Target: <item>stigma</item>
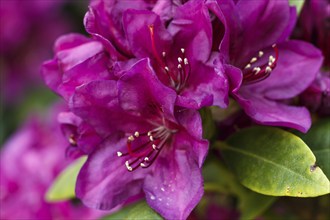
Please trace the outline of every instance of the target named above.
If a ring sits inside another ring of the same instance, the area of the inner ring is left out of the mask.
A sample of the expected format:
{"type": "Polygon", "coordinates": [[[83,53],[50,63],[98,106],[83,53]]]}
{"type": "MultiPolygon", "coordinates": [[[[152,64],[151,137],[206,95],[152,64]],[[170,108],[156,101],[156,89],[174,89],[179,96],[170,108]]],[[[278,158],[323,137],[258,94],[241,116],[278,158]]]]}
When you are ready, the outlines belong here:
{"type": "Polygon", "coordinates": [[[243,83],[245,84],[249,84],[259,82],[269,77],[271,73],[276,67],[278,60],[279,54],[278,49],[276,44],[275,43],[272,47],[274,51],[274,56],[272,55],[269,56],[268,59],[264,59],[264,53],[263,51],[259,51],[257,56],[251,58],[249,62],[245,67],[243,71],[243,83]]]}

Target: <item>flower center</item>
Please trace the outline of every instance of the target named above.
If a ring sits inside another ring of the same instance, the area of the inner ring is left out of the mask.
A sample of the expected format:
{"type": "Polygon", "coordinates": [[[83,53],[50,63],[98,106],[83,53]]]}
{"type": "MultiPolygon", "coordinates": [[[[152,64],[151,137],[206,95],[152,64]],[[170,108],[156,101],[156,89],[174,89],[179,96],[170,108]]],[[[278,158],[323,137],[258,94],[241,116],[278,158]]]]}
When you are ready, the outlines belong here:
{"type": "Polygon", "coordinates": [[[162,52],[162,56],[160,56],[157,50],[156,45],[154,34],[154,28],[153,24],[148,26],[149,29],[152,47],[152,51],[157,63],[160,67],[161,71],[165,74],[171,87],[173,87],[178,93],[182,91],[182,90],[185,86],[189,78],[191,70],[191,67],[185,53],[185,49],[183,48],[180,49],[181,54],[177,59],[177,64],[176,66],[175,64],[173,68],[170,68],[168,64],[167,55],[165,51],[162,52]]]}
{"type": "Polygon", "coordinates": [[[164,146],[170,143],[172,135],[177,132],[178,126],[172,122],[165,119],[163,109],[155,104],[151,103],[150,102],[149,107],[152,111],[148,113],[149,117],[150,118],[146,121],[151,125],[152,129],[143,132],[137,131],[127,135],[127,141],[126,146],[128,151],[124,153],[120,151],[116,152],[118,157],[127,157],[127,160],[125,161],[125,165],[128,171],[133,171],[140,167],[145,168],[150,167],[159,155],[164,146]]]}
{"type": "Polygon", "coordinates": [[[277,64],[279,54],[278,51],[276,44],[275,43],[272,47],[275,53],[275,57],[271,54],[268,58],[268,62],[266,62],[262,63],[261,59],[262,59],[264,55],[264,51],[259,51],[258,56],[253,57],[250,61],[245,67],[243,71],[243,83],[245,84],[249,84],[258,82],[263,80],[270,76],[271,73],[275,68],[277,64]]]}
{"type": "Polygon", "coordinates": [[[140,167],[147,168],[152,165],[165,145],[169,142],[172,135],[175,131],[169,129],[164,126],[159,126],[147,132],[140,133],[139,131],[135,131],[133,135],[128,136],[127,141],[127,153],[123,153],[118,151],[116,156],[120,157],[126,156],[130,158],[124,163],[128,171],[133,171],[140,167]]]}

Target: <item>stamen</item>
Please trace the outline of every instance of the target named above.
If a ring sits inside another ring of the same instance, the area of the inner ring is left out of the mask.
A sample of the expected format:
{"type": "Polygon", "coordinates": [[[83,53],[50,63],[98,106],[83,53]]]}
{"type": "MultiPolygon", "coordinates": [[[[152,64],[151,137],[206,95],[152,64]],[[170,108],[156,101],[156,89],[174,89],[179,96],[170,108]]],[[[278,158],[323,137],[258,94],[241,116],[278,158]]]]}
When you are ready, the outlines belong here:
{"type": "Polygon", "coordinates": [[[127,161],[125,162],[126,168],[129,170],[127,171],[132,171],[134,169],[129,165],[129,161],[127,161]]]}
{"type": "Polygon", "coordinates": [[[259,67],[254,67],[253,70],[255,73],[256,76],[261,70],[261,68],[259,67]]]}
{"type": "Polygon", "coordinates": [[[70,134],[70,135],[68,139],[69,143],[72,145],[77,145],[77,142],[73,134],[70,134]]]}
{"type": "Polygon", "coordinates": [[[267,66],[265,70],[265,71],[267,74],[271,72],[272,71],[271,67],[267,66]]]}
{"type": "Polygon", "coordinates": [[[251,68],[251,64],[250,63],[246,65],[245,68],[246,69],[251,68]]]}
{"type": "Polygon", "coordinates": [[[128,137],[128,141],[134,141],[134,137],[132,135],[128,137]]]}
{"type": "MultiPolygon", "coordinates": [[[[247,65],[245,66],[243,76],[243,81],[245,84],[254,83],[258,82],[267,78],[275,68],[276,67],[279,55],[277,47],[275,43],[272,47],[275,53],[275,57],[272,55],[269,56],[267,62],[258,66],[254,64],[254,65],[251,64],[255,62],[259,59],[257,57],[253,57],[247,65]],[[251,68],[253,69],[251,71],[250,67],[251,68]]],[[[258,54],[259,58],[263,56],[264,52],[259,50],[258,54]]]]}
{"type": "MultiPolygon", "coordinates": [[[[122,157],[126,156],[130,158],[125,161],[125,165],[128,171],[133,171],[140,167],[147,168],[152,165],[152,164],[158,156],[163,147],[166,145],[169,139],[174,132],[177,132],[174,130],[169,130],[165,125],[161,125],[150,131],[142,133],[138,132],[139,131],[134,132],[135,139],[132,140],[132,134],[127,139],[127,145],[128,153],[123,153],[120,151],[116,152],[118,157],[122,157]],[[140,145],[135,146],[133,145],[137,139],[141,139],[137,144],[144,142],[140,145]]],[[[161,123],[166,123],[165,121],[161,123]]]]}
{"type": "Polygon", "coordinates": [[[257,61],[257,58],[255,57],[253,57],[250,61],[251,64],[257,61]]]}

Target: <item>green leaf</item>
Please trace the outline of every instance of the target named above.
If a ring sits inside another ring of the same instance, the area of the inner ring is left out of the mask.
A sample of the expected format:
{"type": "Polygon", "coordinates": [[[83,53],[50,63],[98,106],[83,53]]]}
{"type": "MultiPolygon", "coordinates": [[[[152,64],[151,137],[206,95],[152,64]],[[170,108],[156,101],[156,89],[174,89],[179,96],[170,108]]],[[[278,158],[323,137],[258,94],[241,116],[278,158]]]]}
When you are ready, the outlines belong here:
{"type": "Polygon", "coordinates": [[[268,196],[256,193],[248,189],[241,185],[231,171],[218,161],[212,161],[204,166],[203,173],[205,184],[204,188],[206,192],[209,191],[226,194],[232,194],[238,198],[238,207],[241,213],[240,218],[243,219],[253,219],[258,216],[262,214],[277,198],[277,197],[268,196]]]}
{"type": "Polygon", "coordinates": [[[268,127],[252,127],[236,133],[227,140],[228,145],[222,145],[222,152],[227,163],[233,169],[239,180],[243,185],[255,191],[266,195],[281,196],[311,197],[328,194],[330,190],[330,186],[329,181],[320,168],[315,166],[316,159],[312,152],[304,142],[298,137],[281,129],[268,127]]]}
{"type": "Polygon", "coordinates": [[[47,191],[45,198],[47,202],[53,202],[62,201],[74,198],[75,196],[75,187],[78,174],[81,168],[87,159],[87,156],[83,156],[72,163],[57,176],[53,183],[47,191]]]}
{"type": "Polygon", "coordinates": [[[203,133],[203,137],[206,139],[210,140],[214,136],[216,128],[215,125],[214,121],[212,117],[212,113],[210,108],[204,108],[199,111],[202,119],[203,133]]]}
{"type": "Polygon", "coordinates": [[[303,141],[310,147],[314,154],[316,158],[316,165],[318,165],[329,179],[330,179],[330,118],[325,118],[318,121],[314,124],[313,125],[307,134],[297,133],[298,136],[302,138],[303,141]]]}
{"type": "Polygon", "coordinates": [[[101,220],[119,220],[117,219],[126,220],[124,219],[131,220],[147,220],[151,219],[156,220],[162,220],[163,218],[159,215],[152,209],[149,206],[145,201],[142,201],[128,206],[115,213],[105,217],[101,220]]]}
{"type": "Polygon", "coordinates": [[[301,11],[304,4],[305,0],[289,0],[289,4],[292,6],[295,6],[297,11],[298,16],[299,15],[301,11]]]}

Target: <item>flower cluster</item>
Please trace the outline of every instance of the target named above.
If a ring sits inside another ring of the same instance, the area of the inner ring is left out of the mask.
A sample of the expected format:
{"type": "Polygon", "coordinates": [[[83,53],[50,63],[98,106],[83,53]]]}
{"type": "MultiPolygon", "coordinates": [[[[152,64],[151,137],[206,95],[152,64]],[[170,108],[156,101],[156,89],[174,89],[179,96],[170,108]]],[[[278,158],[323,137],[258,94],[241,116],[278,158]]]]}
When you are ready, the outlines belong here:
{"type": "Polygon", "coordinates": [[[72,160],[71,158],[65,158],[64,152],[67,145],[66,139],[62,135],[61,128],[57,121],[57,114],[66,108],[61,104],[53,105],[51,111],[46,117],[36,116],[31,117],[8,141],[3,147],[0,158],[0,201],[1,205],[0,214],[0,219],[38,219],[42,220],[47,219],[94,219],[100,217],[105,214],[97,210],[91,210],[81,204],[75,204],[69,201],[64,201],[52,203],[45,201],[44,197],[48,188],[56,177],[72,160]]]}
{"type": "Polygon", "coordinates": [[[296,10],[285,1],[184,0],[180,1],[160,0],[156,1],[140,0],[131,1],[93,0],[83,22],[90,38],[79,34],[69,34],[59,38],[54,45],[55,58],[43,64],[42,73],[46,84],[66,101],[70,111],[62,114],[60,118],[65,135],[70,143],[68,151],[88,154],[88,159],[80,171],[76,187],[76,195],[89,207],[107,210],[144,196],[149,205],[166,219],[186,219],[203,195],[203,182],[201,168],[208,151],[208,141],[203,138],[202,122],[198,110],[209,106],[228,107],[229,96],[236,100],[248,116],[257,124],[291,128],[306,132],[312,124],[308,109],[302,106],[294,106],[293,98],[302,93],[315,79],[323,60],[321,52],[310,44],[297,40],[288,40],[296,21],[296,10]]]}

